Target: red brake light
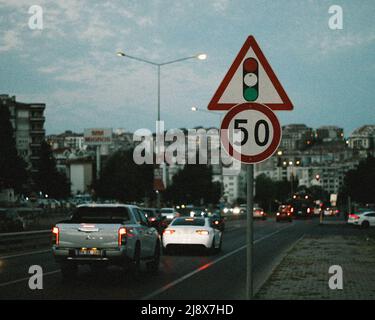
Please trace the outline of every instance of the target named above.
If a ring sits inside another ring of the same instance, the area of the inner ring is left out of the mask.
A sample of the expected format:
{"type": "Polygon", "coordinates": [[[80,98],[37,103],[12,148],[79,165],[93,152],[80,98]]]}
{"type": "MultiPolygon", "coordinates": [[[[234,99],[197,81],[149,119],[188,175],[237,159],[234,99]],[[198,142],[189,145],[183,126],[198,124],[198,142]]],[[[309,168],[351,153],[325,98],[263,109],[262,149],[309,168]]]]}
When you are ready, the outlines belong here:
{"type": "Polygon", "coordinates": [[[121,227],[120,229],[119,227],[118,234],[118,245],[121,246],[126,244],[126,239],[127,231],[125,227],[121,227]]]}
{"type": "Polygon", "coordinates": [[[174,233],[176,231],[172,229],[165,229],[163,233],[165,234],[169,234],[170,235],[174,233]]]}
{"type": "Polygon", "coordinates": [[[349,217],[355,219],[359,219],[360,217],[358,215],[354,214],[349,214],[349,217]]]}
{"type": "Polygon", "coordinates": [[[52,240],[53,244],[58,245],[59,245],[59,228],[57,227],[53,227],[52,232],[52,238],[53,236],[52,240]]]}

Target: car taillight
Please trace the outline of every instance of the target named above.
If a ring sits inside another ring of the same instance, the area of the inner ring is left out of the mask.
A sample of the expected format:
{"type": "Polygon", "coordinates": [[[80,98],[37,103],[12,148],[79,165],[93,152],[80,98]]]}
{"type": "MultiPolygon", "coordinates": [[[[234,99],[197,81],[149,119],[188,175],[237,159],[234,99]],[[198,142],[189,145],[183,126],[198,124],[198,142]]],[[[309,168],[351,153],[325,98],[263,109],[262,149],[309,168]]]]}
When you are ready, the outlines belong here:
{"type": "Polygon", "coordinates": [[[156,218],[154,217],[150,218],[149,220],[152,222],[156,221],[156,218]]]}
{"type": "Polygon", "coordinates": [[[163,233],[165,234],[169,234],[170,235],[174,233],[176,231],[172,229],[165,229],[163,233]]]}
{"type": "Polygon", "coordinates": [[[196,234],[197,233],[200,235],[208,235],[209,233],[209,231],[205,230],[196,230],[196,234]]]}
{"type": "Polygon", "coordinates": [[[52,243],[56,245],[59,245],[59,228],[57,227],[53,227],[52,232],[52,243]]]}
{"type": "Polygon", "coordinates": [[[120,229],[119,227],[118,234],[118,245],[121,246],[126,244],[126,239],[127,231],[125,227],[121,227],[120,229]]]}
{"type": "Polygon", "coordinates": [[[307,213],[310,213],[310,208],[307,208],[307,213]]]}
{"type": "Polygon", "coordinates": [[[292,214],[294,212],[294,208],[292,207],[290,211],[291,211],[292,214]]]}
{"type": "Polygon", "coordinates": [[[355,219],[359,219],[360,217],[358,215],[354,214],[350,214],[349,217],[350,218],[355,219]]]}

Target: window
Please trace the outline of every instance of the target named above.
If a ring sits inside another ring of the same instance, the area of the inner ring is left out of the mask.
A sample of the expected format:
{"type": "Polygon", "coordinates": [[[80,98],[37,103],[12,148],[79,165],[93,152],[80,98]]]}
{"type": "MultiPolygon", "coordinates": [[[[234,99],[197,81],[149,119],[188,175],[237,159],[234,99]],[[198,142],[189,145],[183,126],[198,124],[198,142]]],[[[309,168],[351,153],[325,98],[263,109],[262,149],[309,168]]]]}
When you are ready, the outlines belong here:
{"type": "Polygon", "coordinates": [[[128,208],[124,207],[79,207],[74,211],[73,216],[71,221],[79,223],[122,223],[130,220],[128,208]]]}
{"type": "Polygon", "coordinates": [[[174,226],[204,226],[205,224],[205,220],[202,218],[178,218],[171,224],[174,226]]]}
{"type": "Polygon", "coordinates": [[[138,211],[140,218],[140,223],[143,225],[148,225],[148,221],[145,215],[142,210],[138,209],[136,210],[138,211]]]}

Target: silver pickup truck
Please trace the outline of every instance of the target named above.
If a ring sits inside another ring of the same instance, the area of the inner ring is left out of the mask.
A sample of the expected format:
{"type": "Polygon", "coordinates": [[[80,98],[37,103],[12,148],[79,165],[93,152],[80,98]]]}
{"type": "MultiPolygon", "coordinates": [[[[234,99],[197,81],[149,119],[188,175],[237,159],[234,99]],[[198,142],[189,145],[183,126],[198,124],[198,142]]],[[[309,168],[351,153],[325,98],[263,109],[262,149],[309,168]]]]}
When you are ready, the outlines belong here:
{"type": "Polygon", "coordinates": [[[155,228],[150,227],[147,219],[141,209],[132,205],[110,204],[85,204],[77,207],[69,220],[58,222],[52,230],[53,255],[61,267],[61,271],[64,278],[71,278],[77,273],[78,265],[85,264],[97,267],[113,264],[122,266],[127,270],[132,269],[135,273],[139,272],[141,261],[145,261],[147,269],[152,272],[157,272],[159,267],[161,243],[159,234],[155,228]]]}

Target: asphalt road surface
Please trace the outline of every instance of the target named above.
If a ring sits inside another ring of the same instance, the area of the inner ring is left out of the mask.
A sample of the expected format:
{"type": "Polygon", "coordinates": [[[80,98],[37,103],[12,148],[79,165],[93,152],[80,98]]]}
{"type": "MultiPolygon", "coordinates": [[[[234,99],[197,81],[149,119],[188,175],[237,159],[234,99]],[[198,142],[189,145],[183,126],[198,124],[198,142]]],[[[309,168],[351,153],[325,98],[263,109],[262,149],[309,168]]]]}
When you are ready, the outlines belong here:
{"type": "MultiPolygon", "coordinates": [[[[55,262],[50,251],[43,247],[37,252],[32,252],[20,255],[0,256],[0,299],[141,299],[245,299],[246,267],[246,256],[245,243],[246,231],[245,220],[227,222],[226,229],[224,233],[222,251],[214,256],[198,251],[184,251],[161,257],[160,271],[156,276],[146,272],[144,267],[140,277],[136,278],[130,273],[126,275],[121,268],[111,267],[101,271],[93,271],[87,266],[81,266],[77,278],[70,282],[63,282],[59,268],[55,262]],[[31,290],[28,285],[29,276],[28,271],[31,265],[38,265],[42,267],[44,273],[42,290],[31,290]]],[[[309,233],[318,228],[318,219],[306,220],[296,220],[291,223],[277,223],[271,218],[265,221],[254,221],[254,284],[256,292],[270,274],[287,249],[305,234],[309,233]]]]}

